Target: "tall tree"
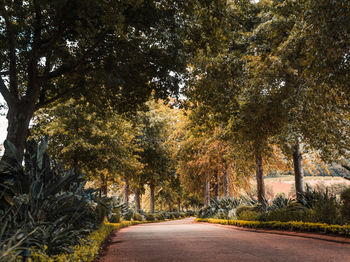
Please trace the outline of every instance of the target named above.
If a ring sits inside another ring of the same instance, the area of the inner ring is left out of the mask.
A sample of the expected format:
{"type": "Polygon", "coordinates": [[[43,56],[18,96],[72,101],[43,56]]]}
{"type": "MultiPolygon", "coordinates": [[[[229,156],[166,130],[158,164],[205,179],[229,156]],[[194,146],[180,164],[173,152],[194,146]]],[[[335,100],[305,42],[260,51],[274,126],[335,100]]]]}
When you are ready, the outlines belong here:
{"type": "Polygon", "coordinates": [[[131,122],[117,113],[100,115],[95,113],[94,110],[85,99],[76,100],[72,98],[64,103],[57,103],[49,109],[39,110],[34,119],[34,124],[30,131],[34,137],[39,137],[45,135],[51,136],[48,148],[48,152],[67,167],[79,169],[86,174],[89,179],[93,181],[99,181],[105,194],[108,182],[121,180],[123,178],[130,178],[133,174],[137,174],[142,168],[142,164],[139,162],[137,153],[141,150],[137,145],[136,135],[138,134],[138,129],[132,126],[131,122]]]}
{"type": "MultiPolygon", "coordinates": [[[[166,97],[169,92],[178,90],[179,75],[185,68],[184,57],[177,54],[182,47],[182,15],[186,16],[191,9],[187,4],[176,1],[128,1],[103,1],[97,0],[89,1],[75,0],[69,1],[47,0],[19,1],[1,0],[0,5],[0,84],[0,91],[8,106],[8,140],[17,147],[19,154],[23,155],[24,145],[30,121],[35,111],[59,99],[63,99],[78,94],[83,94],[93,102],[99,102],[106,107],[115,107],[125,111],[147,100],[152,90],[156,90],[158,96],[166,97]],[[95,98],[97,94],[103,101],[95,98]]],[[[9,157],[9,150],[5,149],[4,159],[9,157]]]]}

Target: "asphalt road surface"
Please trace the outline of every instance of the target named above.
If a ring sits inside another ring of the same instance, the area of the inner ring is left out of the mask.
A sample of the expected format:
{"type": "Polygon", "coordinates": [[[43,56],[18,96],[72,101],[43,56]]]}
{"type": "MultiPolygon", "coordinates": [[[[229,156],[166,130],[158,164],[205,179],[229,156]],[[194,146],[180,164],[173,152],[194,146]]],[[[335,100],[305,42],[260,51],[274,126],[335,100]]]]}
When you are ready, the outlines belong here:
{"type": "Polygon", "coordinates": [[[344,244],[314,239],[283,235],[246,231],[241,230],[218,225],[203,223],[194,223],[192,218],[186,219],[159,223],[143,224],[122,229],[113,237],[104,257],[100,260],[103,262],[126,261],[212,261],[220,262],[223,261],[254,261],[258,262],[269,261],[279,261],[286,262],[293,261],[302,262],[315,261],[319,262],[323,261],[350,262],[350,244],[344,244]]]}

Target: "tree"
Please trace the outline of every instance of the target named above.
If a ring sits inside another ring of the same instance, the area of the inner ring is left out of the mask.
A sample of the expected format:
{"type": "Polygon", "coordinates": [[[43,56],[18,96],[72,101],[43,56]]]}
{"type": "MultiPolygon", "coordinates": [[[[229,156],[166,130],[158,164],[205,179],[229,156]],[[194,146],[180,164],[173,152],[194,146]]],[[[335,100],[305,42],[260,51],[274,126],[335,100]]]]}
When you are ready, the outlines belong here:
{"type": "Polygon", "coordinates": [[[144,184],[148,184],[150,188],[150,212],[154,213],[155,205],[155,201],[156,187],[165,184],[172,177],[171,160],[171,155],[170,150],[167,144],[167,139],[169,135],[170,131],[176,120],[173,116],[170,108],[163,104],[165,102],[160,100],[158,102],[154,100],[151,100],[146,104],[149,109],[148,111],[138,113],[136,121],[137,125],[140,126],[141,133],[138,137],[139,141],[138,146],[143,150],[139,153],[140,161],[144,166],[141,175],[136,179],[139,184],[136,188],[143,188],[144,184]]]}
{"type": "Polygon", "coordinates": [[[37,137],[45,135],[50,136],[50,140],[48,152],[61,162],[68,168],[72,168],[79,169],[85,173],[90,180],[100,182],[103,193],[107,194],[107,183],[110,181],[115,181],[122,178],[129,178],[137,173],[143,168],[138,159],[137,153],[140,149],[137,146],[135,137],[139,129],[133,127],[130,121],[117,114],[111,114],[99,115],[93,112],[94,107],[90,107],[88,102],[84,99],[78,100],[73,99],[73,98],[64,103],[58,103],[49,109],[39,110],[36,115],[34,125],[31,129],[32,136],[37,137]]]}
{"type": "Polygon", "coordinates": [[[256,79],[262,79],[263,84],[269,88],[269,92],[277,97],[276,102],[276,107],[285,112],[280,124],[282,126],[279,138],[279,142],[287,155],[291,155],[293,159],[297,197],[301,196],[304,192],[302,161],[302,152],[301,147],[319,150],[324,158],[335,159],[346,151],[348,147],[348,133],[349,123],[346,119],[349,112],[349,100],[342,98],[343,90],[338,87],[331,87],[325,82],[320,83],[310,76],[309,69],[314,66],[310,59],[310,50],[317,49],[319,44],[314,43],[316,46],[310,46],[309,26],[303,16],[308,16],[308,2],[283,1],[282,5],[278,0],[265,4],[262,12],[266,14],[262,22],[253,33],[254,37],[260,40],[255,46],[256,55],[259,59],[259,63],[253,64],[256,79]]]}
{"type": "MultiPolygon", "coordinates": [[[[161,97],[166,97],[170,91],[178,90],[178,75],[185,67],[184,58],[177,54],[182,47],[182,39],[180,27],[181,15],[192,9],[175,1],[102,1],[98,0],[90,1],[73,0],[69,1],[30,1],[26,2],[2,0],[0,4],[0,40],[2,44],[0,48],[0,91],[8,106],[8,132],[7,139],[16,146],[22,157],[29,124],[35,111],[58,100],[62,101],[73,95],[85,95],[91,102],[95,101],[105,108],[116,107],[120,110],[135,110],[137,105],[146,101],[153,90],[161,97]]],[[[9,158],[9,150],[5,149],[4,159],[9,158]]]]}
{"type": "MultiPolygon", "coordinates": [[[[224,27],[229,31],[226,35],[235,37],[224,37],[219,49],[215,49],[216,45],[210,42],[210,54],[199,53],[193,60],[193,84],[187,88],[187,93],[194,104],[198,103],[210,113],[206,115],[219,123],[230,122],[233,140],[246,145],[255,156],[257,178],[261,181],[263,156],[273,143],[279,143],[294,160],[297,189],[298,193],[303,193],[303,181],[301,145],[320,150],[324,158],[334,159],[348,152],[349,102],[345,95],[347,59],[348,50],[345,38],[348,30],[344,25],[348,18],[345,5],[345,12],[339,7],[343,4],[333,4],[329,0],[318,6],[315,1],[261,1],[254,3],[247,1],[232,1],[227,16],[232,26],[224,27]],[[315,39],[319,39],[331,49],[331,43],[327,39],[328,32],[335,39],[340,53],[337,57],[337,64],[330,70],[325,70],[326,64],[322,62],[324,75],[320,76],[313,62],[321,57],[313,58],[319,48],[315,39]],[[309,9],[316,9],[318,13],[326,12],[324,6],[332,8],[332,16],[328,13],[323,20],[328,30],[323,28],[309,9]],[[336,69],[338,74],[342,74],[338,83],[327,81],[320,82],[320,79],[326,79],[327,74],[336,69]],[[332,30],[332,20],[338,21],[342,32],[338,35],[332,30]],[[331,19],[334,13],[343,14],[340,18],[331,19]],[[319,28],[315,31],[311,29],[314,24],[319,28]],[[316,70],[309,74],[311,68],[316,70]]],[[[263,184],[260,182],[260,192],[263,196],[263,184]]]]}

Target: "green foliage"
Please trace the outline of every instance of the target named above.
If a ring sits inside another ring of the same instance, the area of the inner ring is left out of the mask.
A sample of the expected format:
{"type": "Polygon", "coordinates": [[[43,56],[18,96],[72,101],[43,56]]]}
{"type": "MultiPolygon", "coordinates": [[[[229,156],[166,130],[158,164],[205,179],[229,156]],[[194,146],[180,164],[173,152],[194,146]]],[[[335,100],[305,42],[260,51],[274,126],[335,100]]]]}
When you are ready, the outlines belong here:
{"type": "Polygon", "coordinates": [[[305,232],[313,232],[329,234],[335,234],[345,236],[350,236],[350,225],[330,225],[322,223],[297,222],[295,221],[286,222],[274,221],[265,222],[255,221],[230,220],[226,220],[202,218],[199,218],[194,221],[199,222],[203,222],[216,223],[226,225],[231,225],[250,228],[261,228],[266,229],[285,230],[305,232]]]}
{"type": "Polygon", "coordinates": [[[243,205],[241,205],[237,207],[236,210],[236,217],[239,218],[241,214],[242,213],[248,211],[253,211],[254,208],[251,206],[243,205]]]}
{"type": "Polygon", "coordinates": [[[141,150],[136,144],[137,140],[138,130],[129,119],[116,113],[105,112],[101,114],[94,112],[94,107],[85,98],[77,99],[72,98],[64,103],[59,103],[48,109],[41,110],[37,112],[34,120],[34,125],[31,129],[31,136],[36,138],[45,135],[50,136],[50,142],[48,146],[48,153],[63,163],[68,168],[78,168],[84,172],[91,181],[96,181],[103,185],[105,183],[111,181],[116,182],[118,179],[115,174],[121,174],[124,176],[131,177],[142,169],[142,166],[138,160],[137,152],[141,150]],[[101,181],[101,175],[105,181],[101,181]]]}
{"type": "MultiPolygon", "coordinates": [[[[78,97],[83,96],[95,105],[95,110],[102,112],[114,109],[121,111],[134,111],[147,100],[154,90],[157,97],[167,98],[169,93],[177,93],[182,73],[187,69],[186,56],[178,55],[178,51],[185,54],[184,46],[182,42],[185,28],[182,22],[192,12],[194,3],[181,3],[177,1],[155,2],[128,0],[110,2],[95,0],[87,2],[76,0],[67,2],[52,1],[29,2],[25,5],[6,1],[2,3],[0,11],[2,19],[0,35],[3,44],[0,48],[0,66],[2,70],[0,80],[0,89],[11,111],[15,112],[9,120],[11,123],[20,123],[26,132],[35,110],[58,100],[63,100],[73,96],[78,97]],[[24,121],[16,121],[20,114],[24,121]]],[[[13,128],[9,137],[20,144],[14,146],[22,151],[25,138],[24,132],[19,138],[19,130],[13,128]]]]}
{"type": "Polygon", "coordinates": [[[186,216],[196,216],[197,214],[198,213],[192,210],[187,210],[185,213],[186,216]]]}
{"type": "Polygon", "coordinates": [[[136,221],[143,221],[144,219],[142,215],[136,212],[135,212],[133,216],[133,220],[136,221]]]}
{"type": "Polygon", "coordinates": [[[218,216],[216,215],[222,216],[226,218],[233,217],[234,215],[234,209],[240,205],[241,205],[243,200],[241,199],[232,198],[224,197],[226,198],[216,199],[212,199],[211,201],[211,205],[207,207],[204,207],[198,211],[198,217],[202,217],[204,218],[218,216]]]}
{"type": "Polygon", "coordinates": [[[100,203],[98,203],[96,209],[95,208],[96,216],[96,224],[100,225],[101,224],[102,224],[107,216],[108,211],[107,210],[106,206],[104,204],[100,203]]]}
{"type": "Polygon", "coordinates": [[[152,222],[156,220],[156,218],[154,214],[150,213],[146,213],[145,218],[146,220],[152,222]]]}
{"type": "Polygon", "coordinates": [[[119,223],[104,223],[95,231],[91,233],[83,240],[78,244],[73,247],[73,252],[69,253],[64,253],[52,256],[50,256],[46,253],[47,249],[39,250],[33,250],[32,254],[32,258],[33,262],[55,262],[78,261],[91,262],[95,260],[97,255],[100,251],[100,247],[108,235],[115,230],[118,229],[140,223],[141,222],[135,222],[126,221],[119,223]]]}
{"type": "Polygon", "coordinates": [[[120,210],[120,214],[123,219],[125,220],[130,221],[134,215],[135,212],[136,211],[131,208],[130,207],[128,203],[123,203],[119,205],[120,210]]]}
{"type": "Polygon", "coordinates": [[[305,193],[300,200],[300,201],[304,206],[312,209],[313,213],[311,218],[312,222],[321,222],[331,224],[341,224],[343,223],[340,212],[340,204],[335,195],[329,194],[327,187],[325,191],[313,189],[307,185],[307,189],[305,193]]]}
{"type": "Polygon", "coordinates": [[[342,204],[343,204],[341,209],[343,217],[345,221],[345,222],[350,223],[350,188],[348,188],[342,192],[341,196],[342,204]]]}
{"type": "Polygon", "coordinates": [[[108,221],[111,223],[119,223],[120,221],[120,209],[121,208],[118,207],[114,208],[112,213],[111,214],[110,218],[108,218],[108,221]]]}
{"type": "Polygon", "coordinates": [[[47,144],[47,139],[38,144],[34,142],[28,142],[24,161],[25,165],[23,168],[19,162],[12,165],[1,161],[1,191],[0,195],[1,213],[1,224],[4,225],[1,237],[1,242],[8,246],[12,237],[20,230],[26,235],[26,241],[28,245],[42,249],[46,245],[46,252],[51,255],[70,251],[72,246],[78,243],[80,238],[86,235],[96,227],[96,212],[93,204],[97,202],[97,197],[92,189],[85,189],[85,180],[81,174],[72,170],[63,170],[61,166],[56,164],[48,158],[45,152],[47,144]]]}
{"type": "Polygon", "coordinates": [[[250,210],[244,210],[240,212],[238,216],[237,214],[237,219],[242,220],[250,221],[254,221],[258,220],[260,213],[256,211],[250,210]]]}
{"type": "Polygon", "coordinates": [[[279,209],[275,209],[262,214],[261,214],[257,220],[264,221],[279,221],[283,222],[294,221],[306,221],[304,222],[310,221],[312,213],[312,211],[302,206],[298,207],[284,207],[279,209]]]}
{"type": "Polygon", "coordinates": [[[286,194],[278,194],[272,201],[272,202],[269,208],[270,210],[273,209],[277,209],[287,207],[290,202],[291,204],[291,200],[284,195],[286,194]]]}

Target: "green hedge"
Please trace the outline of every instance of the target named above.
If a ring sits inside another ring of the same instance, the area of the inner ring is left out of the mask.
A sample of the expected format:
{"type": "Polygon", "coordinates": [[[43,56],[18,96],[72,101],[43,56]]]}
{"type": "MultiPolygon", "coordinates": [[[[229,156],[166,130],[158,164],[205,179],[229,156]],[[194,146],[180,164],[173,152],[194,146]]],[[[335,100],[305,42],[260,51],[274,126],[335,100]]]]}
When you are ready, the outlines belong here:
{"type": "MultiPolygon", "coordinates": [[[[66,253],[58,255],[51,257],[45,253],[45,249],[41,252],[33,250],[30,261],[35,262],[56,262],[79,261],[90,262],[94,261],[100,250],[100,248],[105,239],[110,235],[112,231],[122,228],[137,224],[151,223],[151,221],[123,221],[120,223],[103,223],[99,229],[91,233],[86,239],[82,240],[80,244],[74,246],[74,252],[70,254],[66,253]]],[[[167,221],[171,219],[166,219],[162,221],[167,221]]],[[[18,258],[18,261],[21,261],[21,258],[18,258]]],[[[163,222],[159,220],[158,222],[163,222]]]]}
{"type": "Polygon", "coordinates": [[[139,221],[124,221],[120,223],[103,223],[99,229],[93,232],[85,239],[79,244],[74,247],[74,252],[70,254],[66,253],[50,257],[46,254],[44,249],[41,253],[34,251],[31,255],[31,261],[36,262],[55,262],[78,261],[84,261],[88,262],[90,261],[94,261],[100,250],[100,246],[101,246],[103,242],[110,233],[115,230],[132,225],[144,223],[139,221]]]}
{"type": "Polygon", "coordinates": [[[284,222],[276,221],[271,221],[265,222],[255,221],[233,220],[197,218],[195,221],[198,222],[207,222],[216,224],[231,225],[242,227],[252,228],[259,229],[267,229],[284,230],[306,232],[313,232],[331,234],[335,234],[345,236],[350,236],[350,225],[330,225],[322,223],[299,222],[295,221],[284,222]]]}

